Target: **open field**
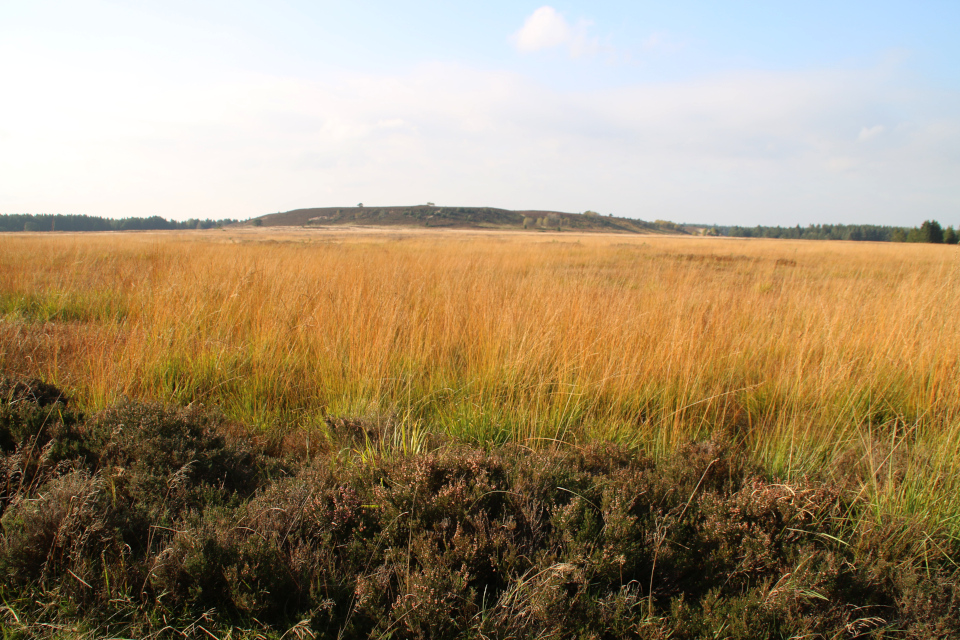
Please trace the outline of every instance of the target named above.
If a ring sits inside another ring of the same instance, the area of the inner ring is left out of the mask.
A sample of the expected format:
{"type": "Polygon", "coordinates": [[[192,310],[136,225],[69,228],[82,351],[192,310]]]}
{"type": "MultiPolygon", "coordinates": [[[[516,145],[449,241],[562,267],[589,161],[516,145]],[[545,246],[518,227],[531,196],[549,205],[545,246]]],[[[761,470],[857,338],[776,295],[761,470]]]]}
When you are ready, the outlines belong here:
{"type": "MultiPolygon", "coordinates": [[[[13,381],[36,377],[70,392],[70,408],[49,400],[27,402],[24,387],[7,385],[0,401],[0,444],[5,454],[0,576],[72,603],[66,610],[112,611],[129,629],[156,630],[179,610],[181,629],[234,624],[199,615],[214,605],[264,632],[307,615],[316,634],[325,625],[359,635],[497,637],[498,624],[520,624],[512,633],[562,637],[572,631],[545,632],[561,612],[583,631],[649,633],[651,637],[701,637],[746,624],[738,637],[879,630],[913,629],[905,637],[947,637],[960,628],[955,575],[960,518],[960,252],[949,246],[554,233],[403,230],[396,228],[0,236],[0,374],[13,381]],[[117,531],[116,557],[83,560],[91,529],[117,531]],[[312,525],[276,520],[304,510],[298,491],[310,491],[312,525]],[[212,571],[240,591],[213,603],[223,587],[201,582],[212,571]],[[290,611],[274,596],[282,589],[299,594],[303,610],[290,611]],[[125,403],[124,399],[191,407],[178,412],[125,403]],[[218,407],[226,418],[206,418],[200,405],[218,407]]],[[[64,620],[29,608],[39,595],[1,589],[9,619],[64,620]]]]}
{"type": "Polygon", "coordinates": [[[321,439],[325,416],[359,416],[400,422],[411,434],[438,430],[475,443],[520,442],[530,446],[608,438],[660,454],[692,440],[730,438],[787,478],[852,458],[883,472],[869,489],[885,509],[915,511],[949,523],[960,513],[955,481],[960,441],[960,254],[954,247],[620,236],[347,230],[336,232],[150,234],[0,238],[0,359],[4,373],[35,376],[75,392],[82,407],[100,409],[123,397],[184,405],[193,402],[220,406],[230,417],[274,433],[302,432],[321,439]]]}

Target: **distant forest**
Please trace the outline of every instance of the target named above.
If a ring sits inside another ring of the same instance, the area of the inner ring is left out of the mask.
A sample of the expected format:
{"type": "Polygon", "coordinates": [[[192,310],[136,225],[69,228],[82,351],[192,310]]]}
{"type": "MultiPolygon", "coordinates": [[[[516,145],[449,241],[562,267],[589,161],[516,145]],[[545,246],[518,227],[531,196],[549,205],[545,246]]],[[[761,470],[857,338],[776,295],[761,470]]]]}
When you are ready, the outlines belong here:
{"type": "Polygon", "coordinates": [[[958,233],[952,227],[942,228],[938,222],[927,220],[918,228],[866,225],[812,225],[805,227],[766,227],[762,226],[750,227],[731,226],[727,227],[715,226],[706,229],[705,234],[736,237],[863,241],[937,243],[958,244],[958,233]]]}
{"type": "Polygon", "coordinates": [[[203,219],[192,219],[184,221],[175,221],[156,216],[145,218],[129,217],[131,218],[114,219],[83,215],[42,214],[1,214],[0,219],[0,232],[24,231],[33,232],[65,231],[69,232],[86,231],[164,230],[191,229],[206,229],[223,226],[237,221],[230,219],[217,220],[203,219]]]}

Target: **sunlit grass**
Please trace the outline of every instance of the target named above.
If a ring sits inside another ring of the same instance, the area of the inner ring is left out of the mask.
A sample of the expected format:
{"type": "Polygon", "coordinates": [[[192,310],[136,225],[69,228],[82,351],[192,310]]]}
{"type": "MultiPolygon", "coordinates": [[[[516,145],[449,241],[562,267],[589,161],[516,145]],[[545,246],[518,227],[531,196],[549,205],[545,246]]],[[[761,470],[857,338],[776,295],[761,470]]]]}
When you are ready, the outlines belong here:
{"type": "Polygon", "coordinates": [[[538,446],[610,438],[663,454],[692,439],[729,439],[784,476],[855,471],[880,513],[918,513],[957,527],[960,447],[960,251],[946,246],[550,234],[319,232],[278,236],[212,232],[194,235],[158,234],[0,238],[0,361],[5,372],[37,376],[75,391],[86,408],[101,408],[123,396],[179,404],[217,404],[231,417],[271,432],[322,428],[325,415],[384,416],[484,445],[512,441],[538,446]]]}

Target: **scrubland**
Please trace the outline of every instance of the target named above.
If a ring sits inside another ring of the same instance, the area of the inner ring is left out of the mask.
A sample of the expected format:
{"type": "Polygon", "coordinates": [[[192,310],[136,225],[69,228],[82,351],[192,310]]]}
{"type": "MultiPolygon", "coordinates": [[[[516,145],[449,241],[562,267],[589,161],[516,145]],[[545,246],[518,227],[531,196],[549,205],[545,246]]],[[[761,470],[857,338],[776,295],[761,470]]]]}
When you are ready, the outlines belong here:
{"type": "Polygon", "coordinates": [[[915,637],[950,634],[960,531],[960,254],[953,246],[575,234],[366,231],[0,236],[0,364],[9,381],[38,378],[68,392],[71,410],[90,416],[31,437],[21,406],[8,398],[7,513],[3,516],[7,576],[72,572],[78,581],[60,595],[82,610],[85,598],[136,601],[121,618],[170,593],[167,611],[204,613],[206,605],[247,619],[287,619],[311,610],[295,633],[317,634],[327,627],[384,637],[564,635],[549,611],[578,612],[579,635],[754,636],[902,631],[915,637]],[[137,564],[119,552],[84,566],[46,559],[11,560],[21,545],[32,549],[25,506],[64,483],[108,483],[122,463],[90,453],[134,447],[129,425],[164,420],[116,419],[116,411],[218,411],[215,432],[259,451],[247,464],[265,476],[203,510],[199,496],[170,508],[191,462],[188,454],[157,472],[156,504],[138,525],[152,540],[136,548],[137,564]],[[191,558],[204,535],[234,549],[233,572],[273,561],[300,589],[301,607],[281,613],[268,596],[293,587],[273,584],[231,596],[227,604],[182,581],[215,560],[191,558]],[[266,521],[271,492],[288,518],[297,503],[290,491],[331,505],[313,533],[266,521]],[[297,557],[330,535],[357,555],[297,557]],[[416,487],[424,494],[388,496],[375,487],[416,487]],[[861,613],[830,609],[822,601],[857,603],[861,613]],[[515,514],[489,496],[518,496],[515,514]],[[694,589],[691,574],[717,575],[694,589]]]}

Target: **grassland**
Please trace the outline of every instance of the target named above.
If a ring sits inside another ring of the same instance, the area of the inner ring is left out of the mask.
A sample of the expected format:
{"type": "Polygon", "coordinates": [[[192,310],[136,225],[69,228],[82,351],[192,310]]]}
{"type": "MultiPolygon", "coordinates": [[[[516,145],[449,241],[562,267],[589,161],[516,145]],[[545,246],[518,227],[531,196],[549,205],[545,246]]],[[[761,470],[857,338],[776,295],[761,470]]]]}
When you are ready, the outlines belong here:
{"type": "Polygon", "coordinates": [[[755,457],[788,477],[852,457],[904,480],[868,488],[885,508],[920,512],[949,523],[960,513],[955,483],[960,436],[960,254],[952,247],[651,237],[450,233],[309,233],[283,235],[206,233],[0,238],[0,359],[4,373],[39,377],[76,393],[81,406],[98,410],[122,397],[176,404],[201,403],[220,406],[231,418],[277,434],[323,432],[325,415],[390,418],[411,432],[440,431],[473,443],[520,442],[531,446],[610,439],[662,454],[693,440],[734,439],[755,457]]]}
{"type": "Polygon", "coordinates": [[[953,562],[960,518],[960,251],[948,246],[649,236],[357,230],[275,232],[235,231],[117,235],[0,236],[0,368],[6,376],[37,377],[71,392],[79,409],[95,413],[125,398],[174,405],[217,405],[231,422],[252,425],[272,446],[308,459],[341,448],[360,462],[379,459],[384,451],[426,455],[435,437],[492,452],[500,445],[551,451],[577,450],[604,442],[666,462],[691,442],[715,442],[784,483],[823,482],[860,506],[848,526],[863,532],[898,521],[913,529],[910,561],[953,562]],[[347,424],[362,436],[345,444],[339,431],[347,424]]]}

